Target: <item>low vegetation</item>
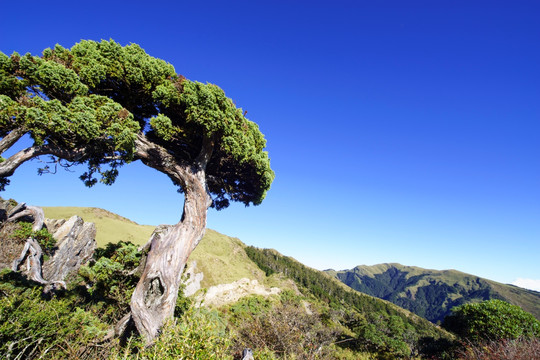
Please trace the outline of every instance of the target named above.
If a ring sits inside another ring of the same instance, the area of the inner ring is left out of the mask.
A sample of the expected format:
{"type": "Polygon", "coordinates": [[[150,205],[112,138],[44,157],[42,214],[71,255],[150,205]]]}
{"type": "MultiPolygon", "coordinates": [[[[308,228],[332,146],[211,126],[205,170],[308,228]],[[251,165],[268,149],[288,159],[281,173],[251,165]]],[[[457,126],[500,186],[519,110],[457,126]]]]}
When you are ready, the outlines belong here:
{"type": "MultiPolygon", "coordinates": [[[[157,340],[150,347],[133,331],[120,339],[111,336],[113,327],[129,310],[129,299],[139,276],[141,257],[136,245],[126,241],[110,243],[97,249],[92,261],[70,277],[67,288],[45,296],[41,285],[28,280],[22,275],[6,269],[0,272],[0,358],[11,359],[228,359],[240,359],[243,348],[252,348],[256,360],[300,359],[511,359],[539,359],[540,347],[538,321],[519,308],[500,301],[459,307],[444,324],[454,335],[390,303],[354,291],[329,276],[273,251],[247,247],[237,239],[229,238],[210,230],[194,256],[205,272],[221,270],[230,274],[210,276],[204,285],[209,286],[228,281],[230,277],[254,277],[262,282],[285,285],[280,294],[266,297],[255,295],[245,297],[235,303],[215,308],[199,307],[189,298],[179,296],[173,319],[166,324],[157,340]],[[479,324],[491,324],[483,329],[479,324]],[[470,336],[480,332],[482,336],[470,336]]],[[[24,223],[9,226],[14,244],[17,237],[29,235],[24,223]]]]}

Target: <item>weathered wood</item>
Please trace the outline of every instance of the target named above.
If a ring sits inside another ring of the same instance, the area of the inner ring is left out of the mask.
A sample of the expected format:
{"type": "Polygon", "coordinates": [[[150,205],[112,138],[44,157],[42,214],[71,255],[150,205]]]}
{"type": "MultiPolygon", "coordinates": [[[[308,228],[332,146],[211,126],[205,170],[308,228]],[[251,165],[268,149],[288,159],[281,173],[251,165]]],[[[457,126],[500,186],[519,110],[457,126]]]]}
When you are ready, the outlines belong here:
{"type": "Polygon", "coordinates": [[[16,127],[18,128],[13,129],[0,140],[0,154],[2,154],[13,145],[24,135],[27,130],[21,127],[16,127]]]}
{"type": "Polygon", "coordinates": [[[43,253],[41,248],[38,242],[34,238],[29,237],[26,242],[20,257],[14,260],[12,267],[12,271],[18,271],[21,263],[26,259],[26,270],[30,279],[37,282],[45,285],[49,283],[42,277],[41,268],[41,261],[43,253]]]}
{"type": "Polygon", "coordinates": [[[242,356],[242,360],[254,360],[253,353],[253,351],[249,348],[245,348],[243,351],[242,356]]]}
{"type": "Polygon", "coordinates": [[[43,265],[43,276],[50,281],[63,281],[69,273],[77,271],[80,266],[88,262],[92,257],[96,247],[95,234],[96,236],[96,226],[92,223],[86,223],[78,216],[73,216],[55,229],[51,229],[53,233],[53,237],[57,240],[56,249],[53,256],[43,265]]]}
{"type": "MultiPolygon", "coordinates": [[[[42,265],[43,250],[37,241],[31,237],[27,239],[20,256],[12,262],[12,271],[18,271],[26,259],[26,272],[29,278],[46,286],[45,293],[59,286],[66,288],[64,280],[69,273],[77,270],[84,263],[90,260],[96,247],[95,238],[96,231],[94,223],[84,223],[80,217],[75,216],[70,219],[61,223],[53,222],[59,226],[55,229],[53,236],[57,241],[57,248],[54,255],[42,265]]],[[[44,213],[41,208],[20,203],[12,210],[7,221],[15,221],[27,217],[33,218],[32,231],[38,231],[43,228],[45,221],[44,213]]]]}
{"type": "MultiPolygon", "coordinates": [[[[19,258],[15,259],[12,265],[12,270],[17,272],[21,263],[26,259],[27,271],[30,279],[42,284],[49,284],[42,276],[42,266],[41,262],[43,254],[41,247],[37,241],[30,236],[27,240],[19,258]]],[[[13,221],[28,216],[33,218],[33,222],[32,231],[38,231],[42,229],[44,222],[44,213],[41,208],[33,206],[28,206],[23,203],[20,203],[11,211],[9,216],[8,221],[13,221]]]]}
{"type": "Polygon", "coordinates": [[[184,268],[190,255],[204,235],[206,226],[207,210],[211,203],[207,187],[205,175],[205,167],[212,153],[213,145],[212,141],[205,141],[194,165],[180,164],[163,148],[150,142],[143,136],[139,136],[137,140],[137,157],[147,165],[165,173],[178,184],[182,186],[185,198],[181,220],[175,225],[160,228],[152,236],[145,266],[131,299],[131,318],[134,322],[137,329],[148,344],[153,342],[159,331],[166,321],[173,316],[182,274],[184,268]]]}
{"type": "Polygon", "coordinates": [[[13,221],[14,220],[10,220],[14,215],[27,208],[25,203],[18,203],[15,207],[10,210],[8,214],[8,219],[9,221],[13,221]]]}
{"type": "Polygon", "coordinates": [[[22,249],[20,257],[15,259],[12,264],[12,271],[18,271],[18,268],[20,264],[25,258],[30,246],[30,243],[27,241],[24,246],[23,251],[22,249]]]}

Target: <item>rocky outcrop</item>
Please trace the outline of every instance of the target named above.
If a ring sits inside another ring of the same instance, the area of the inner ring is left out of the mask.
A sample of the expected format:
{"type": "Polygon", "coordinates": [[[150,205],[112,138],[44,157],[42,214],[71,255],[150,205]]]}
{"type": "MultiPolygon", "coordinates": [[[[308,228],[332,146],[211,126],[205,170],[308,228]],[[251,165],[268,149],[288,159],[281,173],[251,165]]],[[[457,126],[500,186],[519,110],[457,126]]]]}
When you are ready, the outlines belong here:
{"type": "Polygon", "coordinates": [[[195,294],[199,290],[201,289],[201,282],[205,276],[203,272],[196,273],[197,261],[193,261],[187,268],[184,273],[184,277],[183,282],[184,290],[183,292],[185,296],[189,297],[195,294]]]}
{"type": "Polygon", "coordinates": [[[218,307],[227,304],[231,304],[248,295],[258,295],[267,296],[279,294],[281,289],[275,287],[269,288],[262,285],[256,280],[251,280],[246,277],[228,284],[220,284],[201,291],[201,282],[204,277],[204,272],[197,272],[197,264],[194,260],[186,269],[183,276],[184,296],[195,298],[195,303],[199,306],[213,306],[218,307]]]}
{"type": "Polygon", "coordinates": [[[214,306],[218,307],[227,304],[233,303],[246,296],[251,295],[260,295],[265,296],[276,295],[280,293],[281,289],[275,287],[269,288],[262,285],[256,280],[252,280],[245,278],[239,280],[229,284],[222,284],[210,287],[204,294],[197,296],[197,303],[207,306],[214,306]]]}
{"type": "Polygon", "coordinates": [[[94,223],[86,223],[78,216],[74,216],[67,220],[56,220],[46,219],[45,223],[49,231],[57,241],[56,249],[53,256],[43,264],[43,277],[50,281],[61,281],[65,279],[69,273],[77,271],[81,265],[85,264],[92,258],[96,245],[95,237],[96,233],[96,228],[94,223]]]}

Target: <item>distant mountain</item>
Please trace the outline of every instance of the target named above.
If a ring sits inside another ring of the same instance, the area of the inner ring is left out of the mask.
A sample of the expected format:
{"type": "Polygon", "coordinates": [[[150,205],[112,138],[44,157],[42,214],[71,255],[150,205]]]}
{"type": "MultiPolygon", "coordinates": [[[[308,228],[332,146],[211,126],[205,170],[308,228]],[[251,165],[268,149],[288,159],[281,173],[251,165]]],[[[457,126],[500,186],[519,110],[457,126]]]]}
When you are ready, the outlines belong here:
{"type": "Polygon", "coordinates": [[[540,292],[525,289],[510,285],[506,285],[454,270],[432,270],[411,266],[406,266],[395,263],[370,266],[358,266],[353,269],[340,271],[326,270],[326,273],[338,279],[353,289],[391,302],[435,323],[441,321],[450,313],[452,308],[465,303],[478,302],[491,299],[499,299],[519,306],[540,320],[540,292]]]}

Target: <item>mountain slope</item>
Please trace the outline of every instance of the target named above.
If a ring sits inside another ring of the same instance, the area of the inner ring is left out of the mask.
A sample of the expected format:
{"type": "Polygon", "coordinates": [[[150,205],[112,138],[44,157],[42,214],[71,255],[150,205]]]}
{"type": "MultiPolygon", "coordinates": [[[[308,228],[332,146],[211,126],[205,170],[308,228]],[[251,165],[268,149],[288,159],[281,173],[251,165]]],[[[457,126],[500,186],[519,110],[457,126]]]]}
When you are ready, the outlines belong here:
{"type": "Polygon", "coordinates": [[[509,285],[502,284],[472,275],[453,270],[438,271],[393,263],[370,266],[359,266],[353,269],[340,271],[327,270],[326,273],[338,279],[355,290],[389,301],[433,322],[442,321],[450,312],[453,307],[466,303],[475,302],[492,299],[500,299],[521,307],[526,311],[532,313],[535,317],[540,319],[540,293],[509,285]]]}
{"type": "MultiPolygon", "coordinates": [[[[319,325],[304,329],[309,334],[327,330],[330,343],[338,341],[342,351],[356,354],[356,358],[361,358],[361,353],[383,354],[387,359],[408,356],[428,339],[433,342],[451,339],[451,335],[428,321],[387,301],[354,291],[339,281],[318,270],[312,269],[291,258],[284,256],[273,250],[259,249],[247,246],[239,240],[207,229],[206,234],[190,258],[188,264],[196,263],[195,270],[188,273],[199,281],[201,271],[204,276],[200,284],[204,291],[194,291],[196,302],[203,299],[203,304],[218,308],[223,314],[227,314],[235,327],[254,326],[266,315],[272,324],[283,317],[284,331],[293,330],[307,319],[317,319],[319,325]],[[285,304],[296,304],[282,315],[287,308],[285,304]],[[215,297],[209,299],[209,294],[215,297]]],[[[143,245],[149,237],[153,227],[143,226],[104,210],[92,208],[44,208],[47,217],[67,218],[78,213],[86,220],[95,222],[98,234],[110,231],[112,225],[115,235],[101,234],[101,245],[105,240],[113,241],[128,240],[143,245]]]]}
{"type": "MultiPolygon", "coordinates": [[[[248,258],[243,249],[245,245],[238,239],[221,234],[208,228],[204,237],[189,258],[188,265],[196,262],[195,272],[205,274],[200,284],[203,288],[232,282],[244,278],[254,279],[264,284],[267,280],[265,274],[248,258]]],[[[140,225],[124,217],[100,208],[78,207],[43,207],[46,218],[57,219],[67,219],[74,215],[80,216],[84,221],[95,223],[97,229],[96,238],[99,248],[110,242],[129,241],[137,245],[146,244],[156,226],[140,225]]]]}
{"type": "Polygon", "coordinates": [[[110,242],[116,243],[120,241],[129,241],[140,246],[147,242],[156,226],[146,225],[140,225],[126,218],[103,209],[86,207],[42,207],[46,218],[55,219],[67,219],[74,215],[78,215],[86,222],[92,222],[96,224],[97,230],[96,239],[98,246],[102,247],[110,242]]]}

